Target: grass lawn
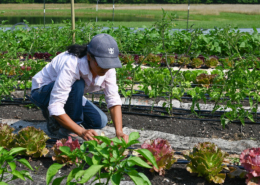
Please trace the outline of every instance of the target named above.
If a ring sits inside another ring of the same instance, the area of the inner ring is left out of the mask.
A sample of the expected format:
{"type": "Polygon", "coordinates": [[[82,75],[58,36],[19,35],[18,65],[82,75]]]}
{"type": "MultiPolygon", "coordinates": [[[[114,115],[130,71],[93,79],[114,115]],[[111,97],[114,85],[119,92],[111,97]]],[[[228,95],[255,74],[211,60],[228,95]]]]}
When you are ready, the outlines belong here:
{"type": "MultiPolygon", "coordinates": [[[[234,27],[245,28],[250,28],[255,27],[260,28],[260,5],[191,5],[189,20],[189,25],[194,24],[194,28],[206,28],[223,27],[227,25],[230,25],[234,27]]],[[[160,20],[162,13],[161,7],[170,13],[177,14],[178,17],[175,22],[175,28],[186,28],[187,24],[187,5],[119,5],[115,4],[115,16],[130,16],[151,18],[155,20],[160,20]]],[[[43,4],[1,4],[0,10],[5,12],[0,16],[0,20],[6,19],[4,17],[30,16],[39,17],[37,16],[43,17],[43,4]]],[[[112,5],[104,4],[99,4],[99,10],[96,11],[96,4],[75,4],[75,11],[76,17],[82,17],[90,15],[100,17],[112,17],[112,5]]],[[[46,4],[46,17],[70,17],[70,4],[46,4]]],[[[116,22],[115,20],[114,25],[116,27],[120,25],[130,27],[140,27],[144,26],[148,27],[152,26],[154,22],[143,21],[141,22],[133,21],[135,22],[116,22]]],[[[102,24],[107,23],[99,21],[97,24],[101,25],[102,24]]],[[[11,26],[7,22],[6,26],[11,26]]],[[[37,24],[34,26],[41,26],[37,24]]]]}

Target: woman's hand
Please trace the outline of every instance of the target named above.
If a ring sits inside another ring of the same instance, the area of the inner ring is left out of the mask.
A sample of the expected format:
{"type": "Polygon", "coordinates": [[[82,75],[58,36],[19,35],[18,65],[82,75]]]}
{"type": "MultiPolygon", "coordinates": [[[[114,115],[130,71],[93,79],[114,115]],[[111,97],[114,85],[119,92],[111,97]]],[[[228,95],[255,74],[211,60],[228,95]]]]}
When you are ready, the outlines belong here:
{"type": "Polygon", "coordinates": [[[98,136],[97,132],[91,129],[85,129],[81,132],[83,133],[79,136],[81,137],[85,140],[94,140],[99,141],[95,138],[94,137],[94,136],[98,136]]]}
{"type": "Polygon", "coordinates": [[[125,134],[121,131],[116,131],[116,135],[119,139],[123,138],[126,142],[127,143],[128,143],[129,137],[129,136],[125,134]]]}

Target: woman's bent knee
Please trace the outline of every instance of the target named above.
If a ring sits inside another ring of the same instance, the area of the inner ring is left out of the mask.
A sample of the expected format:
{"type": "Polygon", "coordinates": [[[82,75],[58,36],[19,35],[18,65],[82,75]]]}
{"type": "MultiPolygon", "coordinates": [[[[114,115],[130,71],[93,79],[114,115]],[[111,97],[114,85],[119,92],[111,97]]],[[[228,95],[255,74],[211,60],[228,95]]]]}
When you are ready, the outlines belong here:
{"type": "Polygon", "coordinates": [[[101,121],[100,128],[104,128],[107,124],[108,123],[108,119],[106,115],[107,114],[102,113],[104,114],[101,114],[101,121]]]}

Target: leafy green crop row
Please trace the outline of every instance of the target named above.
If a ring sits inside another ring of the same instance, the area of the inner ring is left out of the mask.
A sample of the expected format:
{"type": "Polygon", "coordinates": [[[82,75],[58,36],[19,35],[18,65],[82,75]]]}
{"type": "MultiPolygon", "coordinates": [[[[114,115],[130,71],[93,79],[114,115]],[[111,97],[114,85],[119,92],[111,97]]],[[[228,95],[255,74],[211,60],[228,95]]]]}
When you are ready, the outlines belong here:
{"type": "MultiPolygon", "coordinates": [[[[178,71],[171,69],[171,73],[167,68],[163,67],[153,66],[149,68],[138,67],[133,65],[134,61],[128,63],[121,68],[117,69],[117,81],[119,88],[119,92],[125,97],[131,98],[136,92],[133,86],[137,83],[139,83],[139,90],[141,90],[151,98],[155,99],[160,96],[166,97],[164,99],[170,102],[170,99],[179,99],[180,101],[185,92],[193,98],[193,105],[192,109],[194,110],[195,106],[199,107],[198,101],[202,100],[207,101],[206,93],[215,103],[214,111],[220,109],[220,104],[225,104],[224,110],[231,108],[233,111],[225,113],[225,117],[232,121],[238,119],[243,123],[246,116],[252,121],[254,121],[253,114],[257,112],[258,107],[258,103],[260,100],[259,92],[260,86],[260,73],[256,68],[248,69],[248,66],[252,65],[254,62],[250,60],[242,60],[226,72],[220,65],[209,74],[206,70],[178,71]],[[242,103],[248,96],[251,110],[246,110],[242,107],[242,103]],[[172,79],[171,75],[175,76],[170,87],[169,85],[172,79]]],[[[18,88],[26,90],[26,88],[31,88],[31,84],[30,79],[48,63],[43,60],[36,61],[31,59],[27,61],[24,61],[5,59],[1,66],[2,72],[0,80],[1,83],[0,96],[9,96],[11,92],[18,88]]],[[[227,120],[223,118],[223,126],[225,125],[227,120]]],[[[103,101],[101,97],[99,101],[103,101]]]]}
{"type": "MultiPolygon", "coordinates": [[[[112,24],[103,26],[108,26],[108,29],[104,30],[92,23],[77,22],[76,27],[76,44],[87,44],[93,36],[101,32],[110,34],[118,41],[119,48],[122,53],[139,54],[144,54],[144,44],[153,46],[150,51],[155,54],[164,53],[166,48],[168,53],[184,54],[189,46],[192,39],[192,32],[184,30],[178,32],[174,32],[170,29],[164,31],[164,37],[162,41],[161,30],[156,26],[142,30],[128,28],[126,27],[120,27],[117,29],[113,28],[112,24]],[[165,47],[164,51],[161,50],[165,47]]],[[[33,28],[32,26],[30,31],[26,30],[22,30],[6,31],[0,30],[0,37],[2,41],[0,44],[1,51],[10,53],[14,59],[17,55],[13,53],[23,53],[48,52],[54,55],[59,51],[65,51],[67,46],[71,44],[72,37],[71,24],[68,22],[65,27],[60,28],[54,26],[47,29],[41,28],[33,28]]],[[[225,32],[232,37],[238,36],[236,46],[241,55],[248,54],[260,55],[260,36],[255,28],[253,34],[247,33],[239,34],[239,30],[230,28],[226,30],[216,28],[208,34],[203,34],[202,31],[198,31],[198,35],[190,48],[188,55],[191,55],[195,53],[207,56],[216,55],[225,57],[237,52],[235,48],[231,47],[225,36],[225,32]]],[[[173,29],[173,26],[168,27],[173,29]]]]}

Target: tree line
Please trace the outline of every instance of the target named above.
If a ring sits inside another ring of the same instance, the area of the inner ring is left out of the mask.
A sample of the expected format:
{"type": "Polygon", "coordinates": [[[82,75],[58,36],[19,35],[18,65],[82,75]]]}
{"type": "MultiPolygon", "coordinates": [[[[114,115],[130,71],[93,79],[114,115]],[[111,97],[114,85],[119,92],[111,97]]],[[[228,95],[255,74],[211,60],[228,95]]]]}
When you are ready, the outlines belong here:
{"type": "MultiPolygon", "coordinates": [[[[141,3],[150,4],[148,3],[155,4],[187,4],[189,0],[114,0],[114,2],[117,4],[137,4],[141,3]]],[[[190,0],[190,3],[193,4],[260,4],[260,0],[190,0]]],[[[42,3],[45,1],[43,0],[1,0],[0,3],[26,3],[42,3]]],[[[70,0],[45,0],[46,3],[69,3],[72,1],[70,0]]],[[[74,0],[75,3],[95,3],[98,1],[96,0],[74,0]]],[[[99,0],[99,3],[103,4],[104,3],[113,3],[113,1],[113,0],[99,0]]]]}

